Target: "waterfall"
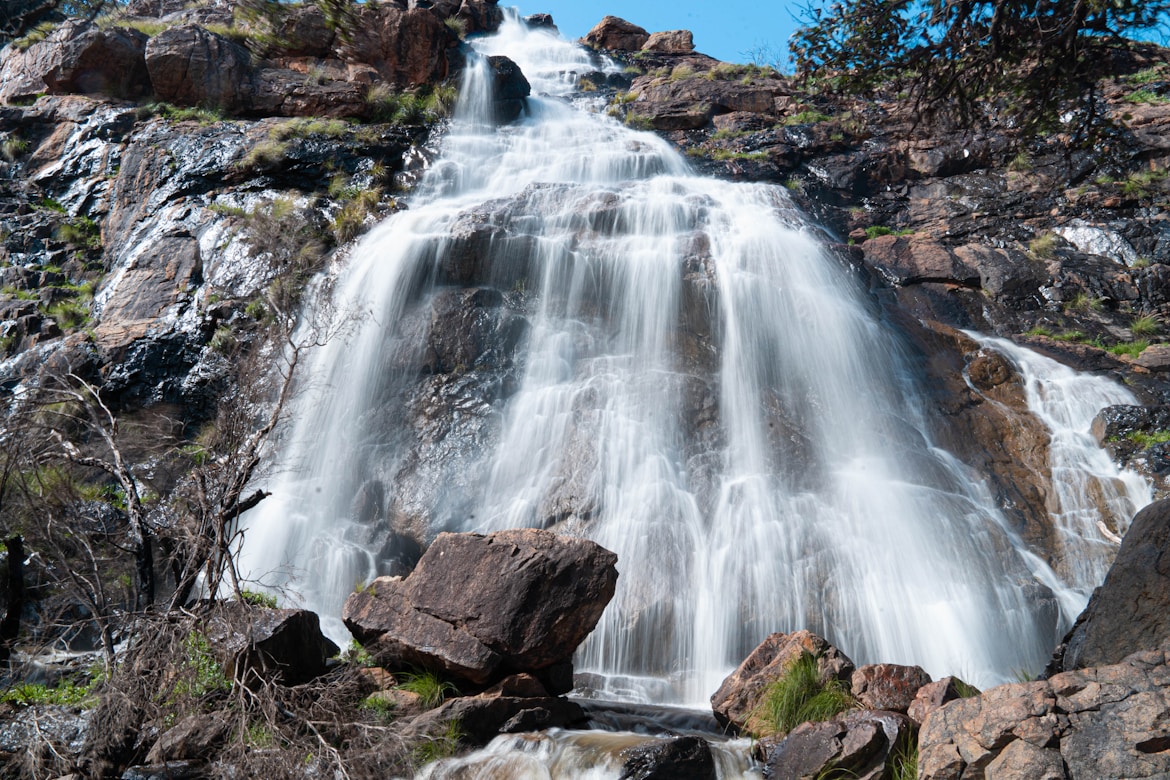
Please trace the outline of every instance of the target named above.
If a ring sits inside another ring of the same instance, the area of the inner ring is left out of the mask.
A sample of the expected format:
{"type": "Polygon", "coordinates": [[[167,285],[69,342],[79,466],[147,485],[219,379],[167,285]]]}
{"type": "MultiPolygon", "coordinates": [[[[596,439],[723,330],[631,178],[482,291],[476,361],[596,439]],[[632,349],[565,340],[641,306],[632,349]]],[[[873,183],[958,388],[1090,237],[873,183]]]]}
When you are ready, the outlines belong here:
{"type": "MultiPolygon", "coordinates": [[[[1093,587],[1106,556],[1067,582],[1015,537],[982,481],[932,441],[924,396],[896,335],[880,322],[862,285],[823,246],[780,187],[700,178],[663,138],[624,127],[584,96],[571,97],[575,75],[607,66],[547,31],[526,29],[513,13],[496,36],[473,42],[480,54],[506,54],[518,63],[537,90],[520,122],[493,128],[487,66],[473,58],[444,150],[405,210],[376,227],[357,245],[333,292],[337,311],[361,317],[350,337],[331,341],[313,354],[268,486],[273,496],[249,515],[242,567],[268,587],[297,594],[336,640],[348,639],[338,615],[354,584],[384,573],[403,536],[535,526],[588,536],[619,555],[619,591],[575,661],[599,695],[639,701],[704,703],[728,671],[768,633],[808,628],[829,638],[856,661],[919,664],[934,676],[955,673],[984,686],[1042,666],[1062,627],[1049,596],[1093,587]],[[461,316],[477,350],[434,346],[446,318],[461,316]],[[468,288],[463,308],[449,304],[452,291],[468,288]],[[445,349],[461,362],[436,368],[445,349]]],[[[1088,541],[1092,516],[1069,502],[1060,517],[1072,536],[1088,541]]],[[[1126,516],[1142,498],[1132,491],[1113,508],[1126,516]]]]}

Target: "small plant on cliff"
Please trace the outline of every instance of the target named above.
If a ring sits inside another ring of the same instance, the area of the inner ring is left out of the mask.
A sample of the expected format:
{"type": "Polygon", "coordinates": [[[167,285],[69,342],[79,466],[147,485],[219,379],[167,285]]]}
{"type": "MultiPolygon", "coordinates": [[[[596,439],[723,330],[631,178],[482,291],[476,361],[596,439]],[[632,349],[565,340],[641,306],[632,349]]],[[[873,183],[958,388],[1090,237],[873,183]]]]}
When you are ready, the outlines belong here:
{"type": "Polygon", "coordinates": [[[1055,256],[1055,252],[1057,244],[1057,236],[1051,232],[1043,232],[1038,235],[1029,242],[1028,247],[1029,252],[1036,258],[1042,260],[1048,260],[1055,256]]]}
{"type": "Polygon", "coordinates": [[[424,706],[429,709],[436,707],[444,701],[449,694],[457,694],[458,690],[453,683],[443,680],[432,671],[423,671],[403,675],[403,681],[398,687],[402,690],[418,695],[421,699],[424,706]]]}
{"type": "Polygon", "coordinates": [[[909,235],[915,232],[911,229],[895,229],[884,226],[876,225],[865,228],[865,233],[867,240],[886,235],[901,236],[909,235]]]}
{"type": "Polygon", "coordinates": [[[196,698],[230,689],[231,684],[222,667],[214,657],[211,646],[206,636],[192,629],[182,641],[183,658],[181,666],[182,673],[175,685],[173,691],[176,696],[191,696],[196,698]]]}
{"type": "Polygon", "coordinates": [[[1130,326],[1130,331],[1134,337],[1140,337],[1151,336],[1155,334],[1160,330],[1160,326],[1157,317],[1153,316],[1143,316],[1135,319],[1130,326]]]}
{"type": "Polygon", "coordinates": [[[278,605],[276,596],[271,594],[243,589],[240,594],[240,600],[244,603],[254,606],[271,609],[276,609],[278,605]]]}
{"type": "Polygon", "coordinates": [[[0,145],[0,155],[7,161],[12,162],[22,156],[27,150],[29,146],[28,141],[15,134],[9,134],[0,145]]]}
{"type": "Polygon", "coordinates": [[[1168,99],[1149,89],[1141,88],[1127,95],[1125,99],[1129,102],[1137,104],[1161,104],[1170,102],[1168,99]]]}
{"type": "Polygon", "coordinates": [[[441,759],[454,756],[458,751],[459,742],[462,737],[462,731],[461,724],[457,718],[447,722],[443,732],[438,736],[429,738],[415,746],[411,753],[411,762],[417,768],[441,759]]]}
{"type": "Polygon", "coordinates": [[[256,171],[269,170],[275,168],[284,160],[288,148],[285,142],[268,139],[255,144],[249,151],[237,164],[238,169],[250,171],[256,171]]]}
{"type": "Polygon", "coordinates": [[[96,250],[101,248],[100,228],[95,221],[88,217],[78,216],[59,226],[55,232],[57,239],[78,248],[96,250]]]}
{"type": "Polygon", "coordinates": [[[51,21],[47,21],[39,24],[22,37],[12,41],[12,46],[19,51],[25,51],[34,44],[43,40],[56,29],[59,23],[51,21]]]}
{"type": "Polygon", "coordinates": [[[1127,343],[1117,344],[1108,348],[1109,352],[1115,355],[1122,356],[1136,357],[1142,353],[1146,348],[1150,346],[1150,342],[1145,339],[1140,339],[1127,343]]]}
{"type": "Polygon", "coordinates": [[[452,16],[445,19],[444,24],[455,36],[462,40],[467,35],[468,25],[466,19],[452,16]]]}
{"type": "Polygon", "coordinates": [[[887,775],[890,780],[917,780],[918,753],[917,739],[913,738],[903,738],[890,754],[887,763],[887,775]]]}
{"type": "Polygon", "coordinates": [[[772,734],[785,734],[803,722],[828,720],[853,706],[853,699],[841,681],[834,679],[822,681],[817,657],[806,652],[790,663],[782,676],[767,687],[754,714],[754,720],[764,726],[756,736],[766,736],[772,734]]]}
{"type": "Polygon", "coordinates": [[[1140,431],[1131,431],[1126,435],[1126,439],[1136,444],[1143,450],[1147,449],[1157,444],[1170,442],[1170,431],[1164,430],[1157,430],[1152,432],[1140,431]]]}

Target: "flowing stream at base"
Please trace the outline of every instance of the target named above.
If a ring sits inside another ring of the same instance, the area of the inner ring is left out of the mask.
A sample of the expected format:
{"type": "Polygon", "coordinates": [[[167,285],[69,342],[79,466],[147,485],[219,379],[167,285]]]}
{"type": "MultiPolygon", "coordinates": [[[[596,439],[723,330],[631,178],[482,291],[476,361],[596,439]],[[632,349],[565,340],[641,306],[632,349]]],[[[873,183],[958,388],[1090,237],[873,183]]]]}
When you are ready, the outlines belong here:
{"type": "Polygon", "coordinates": [[[1120,530],[1150,493],[1140,479],[1120,474],[1086,434],[1093,414],[1103,405],[1135,402],[1120,385],[1076,374],[1005,341],[983,341],[1009,358],[1027,379],[1031,406],[1053,433],[1054,518],[1065,554],[1079,563],[1060,576],[1014,534],[980,477],[932,442],[927,408],[896,334],[880,321],[864,288],[822,245],[781,188],[698,177],[665,141],[598,114],[585,97],[568,100],[576,74],[598,69],[585,52],[546,31],[528,30],[512,14],[497,35],[473,43],[481,54],[505,54],[517,62],[535,88],[524,119],[495,128],[486,65],[472,62],[443,152],[405,210],[374,229],[357,247],[333,289],[336,310],[366,314],[348,339],[336,339],[314,353],[269,485],[273,495],[249,516],[244,571],[319,612],[336,640],[348,639],[337,616],[354,585],[381,573],[377,547],[354,513],[354,494],[373,478],[386,487],[388,523],[424,522],[426,540],[439,531],[542,527],[590,537],[619,555],[619,591],[575,660],[593,695],[613,699],[703,706],[726,674],[769,632],[807,628],[825,636],[856,661],[919,664],[934,676],[954,673],[983,686],[1038,668],[1102,576],[1115,548],[1101,531],[1100,494],[1115,514],[1103,521],[1120,530]],[[515,377],[500,381],[480,362],[450,371],[448,386],[467,390],[432,403],[448,420],[445,437],[422,433],[400,409],[409,389],[423,382],[431,307],[459,275],[452,262],[473,259],[478,293],[492,299],[496,334],[512,301],[526,323],[514,341],[515,377]],[[405,496],[406,483],[432,485],[405,496]]]}

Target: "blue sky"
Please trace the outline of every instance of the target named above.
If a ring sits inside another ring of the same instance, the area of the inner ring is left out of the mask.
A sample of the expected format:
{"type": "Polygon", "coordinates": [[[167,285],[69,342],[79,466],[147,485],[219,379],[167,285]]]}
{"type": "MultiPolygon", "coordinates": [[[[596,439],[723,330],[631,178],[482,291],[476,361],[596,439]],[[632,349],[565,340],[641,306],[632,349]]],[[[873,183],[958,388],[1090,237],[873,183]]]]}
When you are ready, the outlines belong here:
{"type": "Polygon", "coordinates": [[[673,29],[692,30],[697,50],[721,60],[732,62],[747,62],[750,58],[750,50],[769,45],[773,51],[781,52],[786,64],[787,52],[786,43],[796,25],[794,15],[804,4],[799,0],[772,0],[768,2],[733,0],[714,2],[707,0],[626,0],[608,5],[578,0],[500,0],[500,6],[516,5],[522,14],[550,13],[563,36],[570,39],[580,38],[606,14],[619,16],[652,32],[673,29]]]}

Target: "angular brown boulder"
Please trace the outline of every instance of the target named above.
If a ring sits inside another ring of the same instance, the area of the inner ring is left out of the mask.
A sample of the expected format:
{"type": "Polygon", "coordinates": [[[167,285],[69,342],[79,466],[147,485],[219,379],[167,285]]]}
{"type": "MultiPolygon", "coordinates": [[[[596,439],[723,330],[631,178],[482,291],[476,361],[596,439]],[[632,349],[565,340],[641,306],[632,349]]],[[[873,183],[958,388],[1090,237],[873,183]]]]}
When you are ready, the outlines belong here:
{"type": "Polygon", "coordinates": [[[944,704],[972,693],[979,694],[978,690],[958,678],[949,676],[924,685],[917,691],[912,702],[907,709],[907,714],[914,723],[921,725],[929,714],[940,708],[944,704]]]}
{"type": "Polygon", "coordinates": [[[146,46],[145,61],[158,100],[189,106],[212,106],[231,112],[245,108],[251,91],[252,70],[251,56],[245,48],[200,26],[191,24],[165,30],[151,38],[146,46]]]}
{"type": "Polygon", "coordinates": [[[387,4],[376,7],[368,4],[355,6],[354,34],[351,38],[338,44],[339,54],[344,61],[372,65],[382,80],[399,87],[437,84],[448,75],[447,50],[459,44],[456,36],[435,14],[420,8],[407,10],[387,4]]]}
{"type": "Polygon", "coordinates": [[[754,715],[768,686],[786,673],[791,664],[807,653],[816,656],[822,682],[837,679],[848,682],[854,669],[854,663],[839,650],[820,637],[806,630],[802,630],[790,634],[774,633],[763,640],[730,676],[726,678],[711,699],[714,714],[720,725],[751,733],[760,733],[754,715]]]}
{"type": "Polygon", "coordinates": [[[695,50],[691,30],[671,30],[652,33],[640,49],[650,51],[672,53],[689,53],[695,50]]]}
{"type": "Polygon", "coordinates": [[[342,615],[351,632],[384,667],[418,666],[483,685],[517,672],[533,672],[554,693],[563,692],[566,675],[561,673],[575,650],[595,626],[614,592],[617,576],[615,555],[592,542],[535,529],[522,529],[488,534],[440,534],[423,555],[414,571],[406,579],[383,577],[348,598],[342,615]]]}
{"type": "Polygon", "coordinates": [[[1170,637],[1170,499],[1149,504],[1135,515],[1103,584],[1097,589],[1058,651],[1051,671],[1075,669],[1117,663],[1133,652],[1159,646],[1170,637]]]}
{"type": "Polygon", "coordinates": [[[919,780],[939,780],[964,777],[1014,778],[1129,778],[1166,777],[1170,770],[1170,643],[1158,650],[1135,653],[1119,664],[1061,673],[1048,680],[999,686],[974,697],[951,701],[927,717],[920,733],[919,780]]]}
{"type": "Polygon", "coordinates": [[[6,47],[0,55],[0,101],[4,103],[31,98],[41,93],[84,93],[107,94],[118,97],[137,97],[150,93],[150,83],[144,58],[147,36],[135,30],[119,28],[101,29],[93,23],[79,19],[71,19],[58,26],[43,40],[33,44],[23,51],[14,46],[6,47]]]}
{"type": "Polygon", "coordinates": [[[213,653],[229,677],[249,684],[255,680],[276,680],[288,685],[296,685],[312,679],[325,671],[327,660],[339,653],[339,648],[321,633],[318,615],[307,610],[262,608],[236,603],[223,603],[215,606],[207,618],[205,632],[213,653]]]}
{"type": "Polygon", "coordinates": [[[587,719],[580,705],[567,699],[554,697],[536,698],[482,695],[454,698],[416,717],[401,730],[404,738],[435,738],[448,732],[450,724],[457,723],[462,742],[472,745],[484,745],[499,734],[558,728],[582,727],[587,719]]]}
{"type": "Polygon", "coordinates": [[[649,33],[644,29],[616,16],[607,15],[582,38],[582,43],[596,49],[635,51],[640,50],[650,37],[649,33]]]}
{"type": "Polygon", "coordinates": [[[875,664],[859,667],[851,676],[851,692],[860,706],[866,709],[894,711],[905,714],[921,688],[931,682],[931,678],[921,667],[890,664],[875,664]]]}
{"type": "Polygon", "coordinates": [[[910,738],[911,724],[906,716],[894,712],[860,710],[850,712],[829,721],[804,723],[796,728],[783,740],[772,747],[765,760],[765,778],[849,777],[859,780],[880,780],[887,777],[886,768],[891,754],[910,738]]]}
{"type": "Polygon", "coordinates": [[[233,723],[231,714],[223,712],[190,715],[162,734],[148,753],[145,760],[147,764],[160,764],[171,761],[191,759],[204,759],[229,737],[233,723]]]}

